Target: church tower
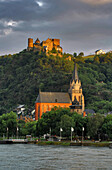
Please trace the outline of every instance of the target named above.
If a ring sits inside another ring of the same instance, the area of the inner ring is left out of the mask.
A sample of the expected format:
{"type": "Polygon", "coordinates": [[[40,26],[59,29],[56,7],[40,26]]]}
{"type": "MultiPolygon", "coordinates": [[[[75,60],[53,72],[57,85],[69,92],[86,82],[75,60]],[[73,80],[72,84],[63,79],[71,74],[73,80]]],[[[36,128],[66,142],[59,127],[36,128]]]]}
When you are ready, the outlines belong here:
{"type": "Polygon", "coordinates": [[[70,88],[68,92],[69,92],[72,103],[71,107],[70,105],[71,111],[75,112],[75,111],[80,114],[82,114],[84,110],[84,97],[82,92],[81,81],[79,79],[77,70],[77,66],[75,63],[74,68],[73,75],[71,80],[70,83],[70,88]]]}

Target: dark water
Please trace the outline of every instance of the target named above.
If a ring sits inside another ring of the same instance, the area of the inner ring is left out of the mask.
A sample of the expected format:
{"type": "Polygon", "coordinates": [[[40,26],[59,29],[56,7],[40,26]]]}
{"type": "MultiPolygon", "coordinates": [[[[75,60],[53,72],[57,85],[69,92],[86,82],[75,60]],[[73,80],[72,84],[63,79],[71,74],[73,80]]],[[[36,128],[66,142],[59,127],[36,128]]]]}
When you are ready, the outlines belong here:
{"type": "Polygon", "coordinates": [[[0,145],[0,170],[51,170],[100,170],[112,170],[112,149],[106,148],[85,147],[70,147],[50,146],[43,146],[33,145],[25,144],[27,145],[21,144],[15,144],[11,145],[0,145]]]}

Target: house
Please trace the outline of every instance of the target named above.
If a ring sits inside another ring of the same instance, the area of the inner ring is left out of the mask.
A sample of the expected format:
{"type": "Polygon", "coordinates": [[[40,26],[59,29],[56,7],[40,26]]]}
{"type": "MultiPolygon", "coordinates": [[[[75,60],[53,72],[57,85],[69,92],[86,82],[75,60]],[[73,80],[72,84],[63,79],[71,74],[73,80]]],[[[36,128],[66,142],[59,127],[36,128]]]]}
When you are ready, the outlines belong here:
{"type": "Polygon", "coordinates": [[[35,120],[37,120],[41,118],[42,114],[49,111],[56,106],[57,107],[67,108],[71,108],[71,111],[76,112],[82,115],[82,114],[84,110],[84,97],[82,92],[81,81],[79,79],[77,69],[77,65],[75,64],[72,78],[70,82],[70,87],[66,93],[60,92],[43,92],[39,91],[39,93],[35,103],[35,120]]]}
{"type": "Polygon", "coordinates": [[[25,110],[25,106],[24,105],[20,105],[16,108],[17,114],[18,115],[22,114],[23,115],[25,110]]]}
{"type": "Polygon", "coordinates": [[[95,52],[96,55],[105,54],[105,52],[101,49],[97,50],[95,52]]]}

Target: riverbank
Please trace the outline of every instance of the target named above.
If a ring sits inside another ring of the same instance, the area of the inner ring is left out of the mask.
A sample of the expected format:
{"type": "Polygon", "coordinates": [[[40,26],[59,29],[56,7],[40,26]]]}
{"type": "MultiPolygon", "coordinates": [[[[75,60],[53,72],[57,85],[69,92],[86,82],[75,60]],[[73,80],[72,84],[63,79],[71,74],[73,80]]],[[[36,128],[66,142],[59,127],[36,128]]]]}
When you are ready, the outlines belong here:
{"type": "Polygon", "coordinates": [[[5,140],[0,140],[0,144],[27,144],[28,142],[28,140],[26,139],[7,139],[5,140]]]}
{"type": "Polygon", "coordinates": [[[77,142],[63,141],[39,141],[33,140],[35,141],[30,141],[22,139],[11,139],[13,140],[9,139],[11,140],[4,140],[0,141],[0,144],[35,144],[43,146],[46,145],[53,145],[68,146],[87,146],[102,147],[108,147],[112,148],[112,142],[90,142],[92,141],[88,142],[90,141],[81,142],[77,142]]]}
{"type": "Polygon", "coordinates": [[[86,142],[80,143],[82,142],[78,143],[80,142],[65,142],[61,141],[63,142],[59,142],[55,141],[57,142],[53,141],[36,141],[38,142],[34,141],[36,142],[32,141],[33,142],[30,141],[27,143],[31,144],[36,143],[34,144],[41,145],[53,145],[68,146],[87,146],[102,147],[110,147],[111,144],[112,146],[112,142],[95,142],[97,143],[93,142],[86,142]]]}

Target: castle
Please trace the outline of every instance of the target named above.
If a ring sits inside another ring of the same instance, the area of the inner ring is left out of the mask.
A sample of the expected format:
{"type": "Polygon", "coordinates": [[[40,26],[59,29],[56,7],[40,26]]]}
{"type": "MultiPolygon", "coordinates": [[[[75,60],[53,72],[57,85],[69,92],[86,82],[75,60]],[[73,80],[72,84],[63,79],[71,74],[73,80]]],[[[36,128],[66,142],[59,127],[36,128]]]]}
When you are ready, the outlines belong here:
{"type": "Polygon", "coordinates": [[[45,41],[39,42],[41,41],[37,38],[35,42],[33,44],[33,39],[32,38],[28,38],[28,45],[27,50],[29,51],[33,50],[31,51],[41,51],[41,50],[47,53],[50,51],[52,51],[54,48],[58,53],[62,53],[63,51],[62,47],[60,45],[60,39],[51,39],[49,38],[45,41]]]}
{"type": "Polygon", "coordinates": [[[76,64],[75,64],[72,78],[70,82],[70,87],[68,91],[68,93],[58,92],[43,92],[39,91],[39,94],[36,100],[35,105],[35,120],[39,120],[37,119],[41,118],[42,114],[49,111],[56,106],[56,107],[69,108],[69,106],[72,112],[76,112],[80,114],[82,114],[84,111],[84,97],[82,92],[81,81],[79,79],[78,75],[77,68],[76,64]]]}

